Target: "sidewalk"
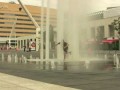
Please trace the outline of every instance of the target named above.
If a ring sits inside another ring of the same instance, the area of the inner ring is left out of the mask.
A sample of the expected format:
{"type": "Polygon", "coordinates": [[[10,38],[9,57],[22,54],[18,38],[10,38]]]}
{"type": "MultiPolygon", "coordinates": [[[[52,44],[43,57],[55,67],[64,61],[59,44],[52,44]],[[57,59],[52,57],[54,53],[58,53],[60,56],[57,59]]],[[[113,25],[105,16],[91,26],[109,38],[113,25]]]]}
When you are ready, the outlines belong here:
{"type": "Polygon", "coordinates": [[[77,90],[79,89],[75,89],[61,86],[57,85],[50,84],[42,82],[32,80],[18,77],[6,74],[0,73],[0,90],[77,90]]]}

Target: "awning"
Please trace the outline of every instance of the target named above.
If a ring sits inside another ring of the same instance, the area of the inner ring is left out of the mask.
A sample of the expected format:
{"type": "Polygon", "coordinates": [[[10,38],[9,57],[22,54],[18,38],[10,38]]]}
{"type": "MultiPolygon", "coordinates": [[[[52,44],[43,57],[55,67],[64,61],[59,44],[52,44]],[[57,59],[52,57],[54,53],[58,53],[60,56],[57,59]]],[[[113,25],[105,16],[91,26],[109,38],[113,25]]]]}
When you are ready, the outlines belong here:
{"type": "Polygon", "coordinates": [[[102,43],[109,43],[110,44],[120,40],[116,39],[112,39],[114,40],[103,40],[102,43]]]}

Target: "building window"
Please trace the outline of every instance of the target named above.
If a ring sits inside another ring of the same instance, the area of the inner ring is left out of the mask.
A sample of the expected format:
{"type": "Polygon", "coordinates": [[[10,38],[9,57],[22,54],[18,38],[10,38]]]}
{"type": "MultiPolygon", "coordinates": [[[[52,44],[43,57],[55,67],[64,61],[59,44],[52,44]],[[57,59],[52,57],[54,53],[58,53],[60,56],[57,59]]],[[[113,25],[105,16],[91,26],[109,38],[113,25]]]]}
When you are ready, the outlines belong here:
{"type": "Polygon", "coordinates": [[[110,37],[114,37],[115,34],[114,27],[113,25],[109,25],[109,35],[110,37]]]}
{"type": "Polygon", "coordinates": [[[97,38],[100,40],[104,39],[105,35],[104,28],[104,26],[99,26],[97,29],[97,38]]]}
{"type": "MultiPolygon", "coordinates": [[[[14,16],[14,18],[3,18],[6,20],[10,20],[8,21],[12,20],[16,20],[16,18],[15,14],[3,14],[6,16],[14,16]]],[[[5,24],[14,24],[14,22],[5,22],[5,24]]]]}
{"type": "Polygon", "coordinates": [[[91,30],[91,38],[94,39],[95,37],[95,27],[92,27],[91,30]]]}

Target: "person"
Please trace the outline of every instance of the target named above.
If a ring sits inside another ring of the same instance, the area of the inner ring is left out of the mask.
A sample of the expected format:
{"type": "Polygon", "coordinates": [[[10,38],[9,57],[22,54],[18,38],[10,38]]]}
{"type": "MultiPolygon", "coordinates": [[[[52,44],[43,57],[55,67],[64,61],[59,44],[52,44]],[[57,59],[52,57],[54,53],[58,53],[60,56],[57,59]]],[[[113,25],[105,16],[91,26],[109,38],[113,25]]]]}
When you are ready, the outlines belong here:
{"type": "MultiPolygon", "coordinates": [[[[63,49],[64,55],[64,59],[66,59],[66,55],[68,54],[68,49],[69,49],[68,45],[69,47],[68,43],[63,40],[63,49]]],[[[61,44],[61,42],[59,42],[55,45],[57,46],[61,44]]]]}
{"type": "Polygon", "coordinates": [[[63,47],[64,55],[64,59],[66,59],[66,55],[68,54],[68,49],[69,49],[68,45],[69,47],[68,43],[63,40],[63,47]]]}
{"type": "Polygon", "coordinates": [[[22,8],[20,6],[19,11],[22,11],[22,8]]]}
{"type": "MultiPolygon", "coordinates": [[[[65,60],[68,53],[68,51],[69,47],[67,46],[69,46],[68,43],[63,40],[63,46],[64,56],[64,60],[65,60]]],[[[68,63],[64,62],[64,70],[67,70],[67,64],[68,63]]]]}
{"type": "Polygon", "coordinates": [[[29,52],[31,52],[32,46],[31,47],[32,43],[32,38],[29,42],[29,52]]]}
{"type": "Polygon", "coordinates": [[[59,41],[56,45],[56,46],[61,44],[59,41]]]}
{"type": "Polygon", "coordinates": [[[29,52],[31,52],[31,45],[29,45],[29,52]]]}
{"type": "Polygon", "coordinates": [[[26,50],[26,46],[24,46],[24,53],[26,50]]]}

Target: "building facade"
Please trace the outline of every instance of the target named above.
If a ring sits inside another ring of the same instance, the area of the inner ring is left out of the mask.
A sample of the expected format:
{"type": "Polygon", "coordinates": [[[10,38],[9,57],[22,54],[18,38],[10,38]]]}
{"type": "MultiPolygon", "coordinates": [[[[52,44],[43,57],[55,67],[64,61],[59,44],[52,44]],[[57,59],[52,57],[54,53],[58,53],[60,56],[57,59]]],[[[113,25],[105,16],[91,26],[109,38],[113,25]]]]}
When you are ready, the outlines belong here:
{"type": "MultiPolygon", "coordinates": [[[[14,24],[14,22],[16,23],[15,28],[16,36],[18,37],[22,36],[26,36],[35,34],[35,27],[32,22],[26,14],[22,8],[20,11],[20,8],[21,6],[17,4],[5,3],[0,3],[0,37],[8,37],[10,34],[12,28],[14,24]]],[[[41,20],[40,15],[41,17],[41,11],[40,7],[34,6],[27,6],[27,8],[33,16],[35,19],[39,24],[40,26],[41,20]]],[[[51,10],[51,25],[54,26],[55,26],[56,22],[56,10],[52,9],[51,10]]],[[[46,22],[46,21],[47,20],[43,21],[46,22]]],[[[46,19],[46,16],[45,17],[46,19]]]]}
{"type": "Polygon", "coordinates": [[[89,30],[90,36],[89,35],[90,39],[94,39],[101,38],[101,39],[108,38],[114,38],[112,37],[116,38],[119,38],[119,35],[117,31],[115,31],[114,26],[111,24],[115,21],[113,20],[118,20],[119,16],[120,18],[120,12],[119,14],[120,10],[120,7],[110,7],[112,8],[107,8],[107,10],[94,13],[90,15],[91,19],[90,20],[89,30]]]}
{"type": "MultiPolygon", "coordinates": [[[[23,43],[21,42],[25,40],[21,40],[24,39],[19,37],[27,37],[34,36],[36,33],[36,28],[33,23],[30,19],[29,17],[21,7],[19,4],[11,3],[4,3],[0,2],[0,42],[4,44],[5,44],[6,40],[9,40],[9,38],[18,38],[19,41],[17,42],[23,43]]],[[[40,27],[41,25],[41,8],[37,6],[32,6],[28,5],[26,6],[29,11],[32,15],[35,20],[36,20],[40,27]]],[[[56,10],[54,9],[50,9],[50,23],[51,27],[56,28],[56,10]]],[[[44,13],[44,26],[46,26],[46,13],[44,13]]],[[[34,40],[37,38],[32,37],[30,38],[27,38],[27,40],[30,39],[29,40],[34,38],[34,40]]],[[[21,48],[24,46],[23,44],[21,47],[20,46],[20,45],[17,47],[21,48]]],[[[43,9],[46,11],[46,8],[43,9]]]]}

